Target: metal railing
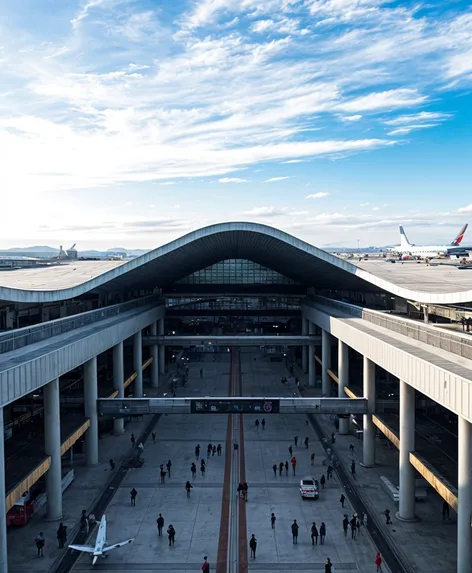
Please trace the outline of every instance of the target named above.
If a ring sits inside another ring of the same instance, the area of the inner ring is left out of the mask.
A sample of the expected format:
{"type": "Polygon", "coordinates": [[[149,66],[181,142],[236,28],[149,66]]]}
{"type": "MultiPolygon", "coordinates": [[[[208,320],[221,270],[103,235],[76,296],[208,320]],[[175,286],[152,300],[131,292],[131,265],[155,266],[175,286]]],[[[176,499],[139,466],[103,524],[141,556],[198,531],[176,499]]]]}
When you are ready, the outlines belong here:
{"type": "Polygon", "coordinates": [[[146,297],[82,313],[36,325],[4,332],[0,334],[0,354],[6,353],[44,340],[52,337],[67,333],[76,329],[110,318],[117,316],[125,312],[152,304],[156,304],[160,302],[164,305],[164,299],[158,295],[152,295],[146,297]]]}
{"type": "MultiPolygon", "coordinates": [[[[312,301],[326,307],[336,309],[351,316],[363,319],[373,324],[387,329],[407,337],[462,357],[468,359],[472,360],[472,338],[467,338],[462,335],[441,330],[439,328],[416,322],[410,319],[405,318],[392,315],[385,312],[367,309],[356,305],[334,300],[320,296],[313,296],[312,301]]],[[[305,303],[309,304],[308,299],[305,303]]]]}

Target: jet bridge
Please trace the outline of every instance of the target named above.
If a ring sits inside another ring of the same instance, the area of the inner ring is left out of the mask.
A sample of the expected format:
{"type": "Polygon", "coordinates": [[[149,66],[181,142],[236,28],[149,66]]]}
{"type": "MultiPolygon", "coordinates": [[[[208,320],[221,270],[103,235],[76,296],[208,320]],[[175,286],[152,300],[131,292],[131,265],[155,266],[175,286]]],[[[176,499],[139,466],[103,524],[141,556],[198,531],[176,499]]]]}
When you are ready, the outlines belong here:
{"type": "Polygon", "coordinates": [[[97,400],[98,413],[102,417],[116,417],[137,416],[149,414],[257,414],[263,415],[278,414],[336,414],[342,416],[353,414],[363,415],[367,413],[367,400],[363,398],[303,398],[299,397],[289,398],[255,397],[214,397],[207,396],[199,398],[175,398],[171,397],[157,398],[133,398],[115,399],[103,398],[97,400]]]}

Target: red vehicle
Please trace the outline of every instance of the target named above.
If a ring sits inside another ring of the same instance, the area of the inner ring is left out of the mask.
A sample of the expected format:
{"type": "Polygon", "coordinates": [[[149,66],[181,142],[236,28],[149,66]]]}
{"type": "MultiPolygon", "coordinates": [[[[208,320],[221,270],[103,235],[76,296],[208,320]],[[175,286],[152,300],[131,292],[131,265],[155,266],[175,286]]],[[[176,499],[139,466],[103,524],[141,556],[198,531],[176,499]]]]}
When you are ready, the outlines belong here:
{"type": "Polygon", "coordinates": [[[11,525],[18,526],[22,526],[26,525],[33,515],[34,511],[34,502],[30,501],[25,498],[22,498],[7,512],[6,517],[7,523],[7,527],[11,525]]]}

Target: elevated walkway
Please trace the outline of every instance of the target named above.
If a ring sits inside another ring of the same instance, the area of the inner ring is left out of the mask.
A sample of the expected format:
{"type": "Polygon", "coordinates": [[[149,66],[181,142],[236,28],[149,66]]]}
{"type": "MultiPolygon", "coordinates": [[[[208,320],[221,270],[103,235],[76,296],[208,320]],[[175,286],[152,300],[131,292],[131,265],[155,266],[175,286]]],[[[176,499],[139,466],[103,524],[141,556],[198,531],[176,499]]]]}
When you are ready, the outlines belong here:
{"type": "Polygon", "coordinates": [[[224,336],[213,335],[203,336],[199,335],[181,336],[167,336],[159,335],[157,336],[149,336],[143,337],[143,344],[148,345],[163,344],[167,346],[197,346],[207,344],[221,346],[261,346],[266,345],[271,346],[275,345],[292,346],[315,345],[321,343],[321,336],[304,336],[282,335],[278,336],[270,335],[265,336],[257,335],[240,335],[224,336]]]}

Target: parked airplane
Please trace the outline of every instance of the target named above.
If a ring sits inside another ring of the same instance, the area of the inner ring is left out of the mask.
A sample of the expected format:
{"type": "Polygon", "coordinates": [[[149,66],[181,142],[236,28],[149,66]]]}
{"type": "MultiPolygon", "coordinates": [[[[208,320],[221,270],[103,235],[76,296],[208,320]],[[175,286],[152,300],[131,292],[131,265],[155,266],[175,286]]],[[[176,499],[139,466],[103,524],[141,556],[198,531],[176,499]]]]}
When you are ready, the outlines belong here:
{"type": "Polygon", "coordinates": [[[133,542],[134,538],[123,541],[109,546],[106,539],[106,517],[104,514],[101,519],[96,539],[95,546],[81,545],[70,544],[69,548],[79,551],[91,554],[93,555],[92,565],[95,565],[99,557],[107,557],[107,553],[112,550],[133,542]]]}
{"type": "Polygon", "coordinates": [[[391,252],[405,256],[421,258],[430,258],[450,256],[467,257],[471,248],[460,246],[462,239],[469,224],[465,224],[462,228],[460,232],[454,240],[448,245],[433,245],[417,246],[409,242],[409,241],[402,226],[399,227],[400,231],[400,245],[387,249],[391,252]]]}

